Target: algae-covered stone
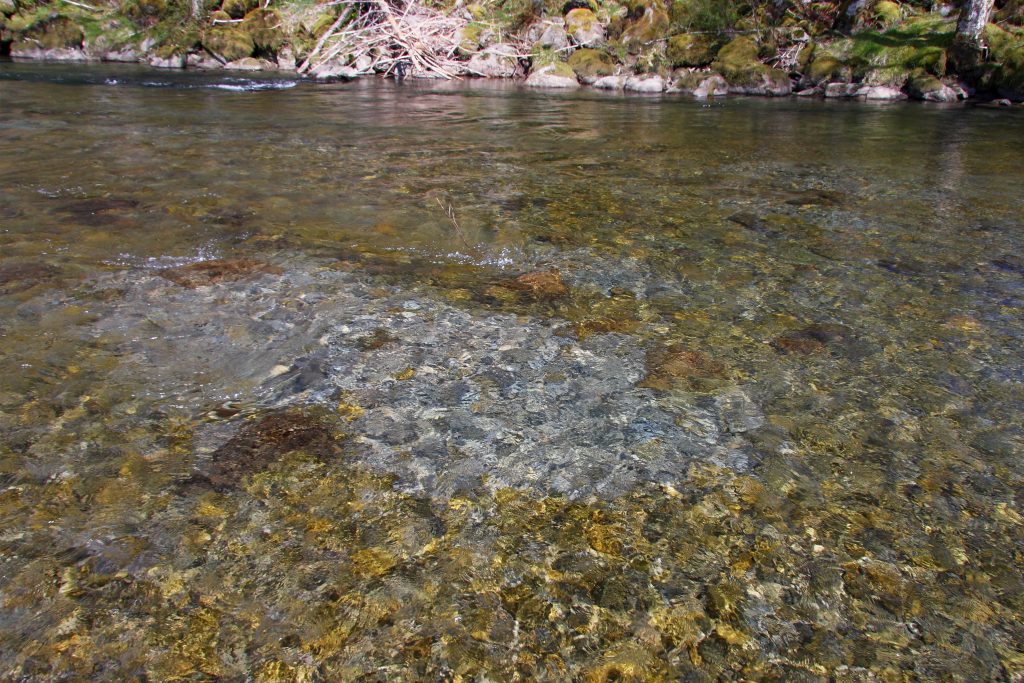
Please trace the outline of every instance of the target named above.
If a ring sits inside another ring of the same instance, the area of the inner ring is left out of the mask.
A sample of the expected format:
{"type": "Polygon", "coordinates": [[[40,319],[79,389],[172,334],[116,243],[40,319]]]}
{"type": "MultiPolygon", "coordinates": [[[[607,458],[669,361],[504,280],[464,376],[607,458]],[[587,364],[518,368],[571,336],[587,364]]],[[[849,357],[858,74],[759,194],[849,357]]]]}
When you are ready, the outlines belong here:
{"type": "Polygon", "coordinates": [[[252,55],[255,49],[255,45],[251,36],[245,31],[229,26],[217,26],[207,32],[202,39],[202,46],[228,63],[252,55]]]}
{"type": "Polygon", "coordinates": [[[81,28],[70,18],[58,15],[52,16],[35,12],[22,12],[7,19],[5,23],[6,30],[14,34],[15,39],[24,39],[31,45],[43,50],[48,50],[81,47],[84,39],[84,34],[81,28]]]}
{"type": "Polygon", "coordinates": [[[673,67],[681,67],[685,66],[692,67],[706,66],[714,60],[717,46],[715,39],[705,34],[686,33],[671,37],[668,42],[667,56],[673,67]]]}
{"type": "Polygon", "coordinates": [[[613,75],[616,69],[611,56],[600,50],[589,48],[583,48],[576,51],[568,58],[567,62],[581,82],[591,84],[601,77],[613,75]]]}
{"type": "Polygon", "coordinates": [[[606,38],[606,30],[592,10],[587,8],[577,8],[570,11],[565,18],[565,29],[576,44],[585,47],[593,47],[603,44],[606,38]]]}
{"type": "Polygon", "coordinates": [[[719,50],[713,67],[729,80],[734,74],[744,71],[755,64],[759,64],[757,43],[747,37],[741,36],[732,40],[719,50]]]}
{"type": "Polygon", "coordinates": [[[240,25],[241,29],[249,34],[256,49],[266,53],[274,54],[284,45],[286,38],[286,32],[282,29],[283,21],[281,17],[276,11],[267,9],[255,9],[245,15],[244,21],[240,25]]]}
{"type": "Polygon", "coordinates": [[[575,73],[571,67],[565,62],[552,62],[539,67],[532,71],[526,81],[526,86],[549,88],[575,88],[579,86],[575,73]]]}

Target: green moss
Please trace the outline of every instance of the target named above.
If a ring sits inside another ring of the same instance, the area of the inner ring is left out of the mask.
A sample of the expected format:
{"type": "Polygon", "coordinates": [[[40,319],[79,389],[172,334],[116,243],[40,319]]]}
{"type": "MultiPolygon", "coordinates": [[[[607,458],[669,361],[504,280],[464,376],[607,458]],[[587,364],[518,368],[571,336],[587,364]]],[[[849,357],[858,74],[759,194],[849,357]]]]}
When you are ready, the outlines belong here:
{"type": "Polygon", "coordinates": [[[878,68],[902,67],[907,70],[922,68],[937,76],[944,76],[946,68],[946,52],[952,41],[952,23],[941,19],[927,18],[913,21],[883,32],[866,31],[853,35],[849,55],[849,64],[859,73],[878,68]]]}
{"type": "Polygon", "coordinates": [[[745,36],[741,36],[734,39],[721,48],[718,53],[716,60],[713,64],[713,68],[723,75],[726,79],[731,81],[737,75],[759,64],[758,57],[758,47],[753,40],[745,36]]]}
{"type": "Polygon", "coordinates": [[[584,48],[574,52],[567,60],[568,65],[580,79],[594,79],[604,76],[615,74],[615,64],[610,55],[601,50],[584,48]]]}
{"type": "Polygon", "coordinates": [[[998,92],[1001,96],[1024,100],[1024,29],[1007,30],[991,24],[986,29],[986,39],[991,51],[990,57],[992,65],[983,84],[986,88],[998,92]]]}
{"type": "Polygon", "coordinates": [[[876,3],[872,9],[875,18],[884,24],[889,25],[897,23],[902,18],[902,10],[899,4],[890,0],[881,0],[876,3]]]}
{"type": "Polygon", "coordinates": [[[706,34],[696,34],[689,33],[673,36],[668,40],[667,57],[673,66],[704,66],[709,64],[714,60],[718,45],[716,39],[706,34]]]}
{"type": "Polygon", "coordinates": [[[259,6],[258,0],[224,0],[220,8],[234,19],[241,19],[249,12],[255,9],[259,6]]]}
{"type": "Polygon", "coordinates": [[[723,34],[736,26],[742,13],[746,8],[743,4],[732,0],[676,0],[671,4],[670,13],[671,24],[678,30],[708,32],[723,34]]]}
{"type": "Polygon", "coordinates": [[[620,40],[621,44],[632,53],[636,53],[652,42],[666,38],[669,32],[670,20],[667,12],[654,2],[647,4],[637,4],[630,9],[630,16],[635,17],[626,22],[620,40]]]}
{"type": "Polygon", "coordinates": [[[567,33],[571,35],[579,31],[588,32],[592,29],[593,25],[599,21],[596,15],[592,10],[584,8],[577,8],[570,11],[565,18],[565,29],[567,33]]]}
{"type": "Polygon", "coordinates": [[[477,51],[481,46],[481,38],[485,29],[485,25],[478,22],[470,22],[458,30],[456,34],[456,38],[458,42],[458,51],[464,55],[469,55],[477,51]]]}
{"type": "Polygon", "coordinates": [[[256,9],[248,13],[240,26],[241,30],[249,34],[257,51],[266,54],[275,54],[286,43],[287,35],[282,28],[283,22],[281,17],[275,10],[263,9],[256,9]]]}
{"type": "Polygon", "coordinates": [[[221,57],[227,61],[232,61],[253,55],[255,45],[250,35],[244,31],[226,26],[217,26],[207,32],[202,39],[202,45],[211,52],[221,57]]]}
{"type": "Polygon", "coordinates": [[[942,89],[943,85],[938,78],[922,69],[918,69],[910,74],[908,80],[908,88],[913,92],[924,94],[937,91],[942,89]]]}
{"type": "Polygon", "coordinates": [[[827,54],[823,54],[812,61],[806,71],[806,76],[812,81],[816,83],[820,83],[829,81],[844,69],[843,63],[831,55],[827,54]]]}
{"type": "Polygon", "coordinates": [[[14,14],[17,10],[17,6],[13,0],[0,0],[0,14],[5,15],[10,15],[14,14]]]}
{"type": "Polygon", "coordinates": [[[166,0],[126,0],[121,3],[120,10],[122,14],[138,24],[145,26],[151,25],[157,22],[162,14],[166,12],[167,6],[166,0]]]}

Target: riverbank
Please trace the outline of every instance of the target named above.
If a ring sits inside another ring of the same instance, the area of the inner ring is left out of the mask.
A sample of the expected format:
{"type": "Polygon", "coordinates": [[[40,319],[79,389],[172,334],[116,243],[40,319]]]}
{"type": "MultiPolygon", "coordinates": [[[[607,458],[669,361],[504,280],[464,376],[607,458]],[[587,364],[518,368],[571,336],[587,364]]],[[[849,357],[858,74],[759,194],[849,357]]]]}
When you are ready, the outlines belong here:
{"type": "Polygon", "coordinates": [[[532,88],[573,89],[581,86],[646,93],[677,92],[705,99],[733,94],[953,102],[974,98],[1024,101],[1024,32],[1013,12],[1001,8],[986,29],[987,62],[969,78],[955,72],[949,55],[955,30],[955,10],[947,5],[932,13],[909,3],[880,2],[866,4],[850,18],[848,31],[835,30],[839,8],[823,4],[787,7],[778,17],[763,6],[704,5],[696,0],[605,2],[571,1],[563,5],[504,2],[443,6],[378,2],[355,5],[288,3],[270,7],[243,0],[226,0],[214,6],[186,7],[162,0],[135,0],[108,7],[75,2],[40,3],[0,0],[4,18],[0,52],[18,60],[145,63],[158,68],[242,71],[284,71],[319,80],[345,80],[374,75],[399,78],[450,78],[473,77],[519,79],[532,88]]]}

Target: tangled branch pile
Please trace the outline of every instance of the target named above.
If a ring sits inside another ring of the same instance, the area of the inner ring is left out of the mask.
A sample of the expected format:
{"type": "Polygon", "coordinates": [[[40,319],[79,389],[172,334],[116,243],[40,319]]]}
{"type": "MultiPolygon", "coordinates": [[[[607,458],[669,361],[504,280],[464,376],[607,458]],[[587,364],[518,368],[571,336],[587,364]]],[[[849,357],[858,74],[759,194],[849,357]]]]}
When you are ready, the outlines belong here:
{"type": "Polygon", "coordinates": [[[457,45],[454,39],[455,32],[464,22],[455,17],[445,15],[414,0],[340,0],[347,8],[321,37],[299,69],[303,74],[320,64],[336,61],[353,65],[359,73],[405,74],[450,79],[458,76],[460,65],[455,59],[457,45]]]}

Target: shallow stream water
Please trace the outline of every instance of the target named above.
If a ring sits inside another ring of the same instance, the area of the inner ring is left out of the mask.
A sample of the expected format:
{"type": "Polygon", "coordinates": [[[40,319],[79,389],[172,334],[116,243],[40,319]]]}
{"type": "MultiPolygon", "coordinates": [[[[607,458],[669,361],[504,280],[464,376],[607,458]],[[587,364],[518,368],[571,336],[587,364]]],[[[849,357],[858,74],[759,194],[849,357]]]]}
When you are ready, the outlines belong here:
{"type": "Polygon", "coordinates": [[[115,68],[0,63],[0,678],[11,680],[216,680],[303,681],[1012,680],[1024,675],[1024,319],[1024,116],[1013,110],[748,99],[703,103],[686,98],[528,92],[507,84],[357,82],[339,85],[115,68]]]}

